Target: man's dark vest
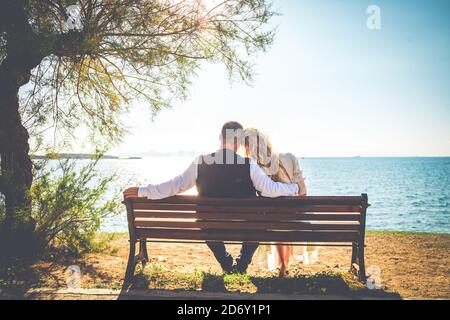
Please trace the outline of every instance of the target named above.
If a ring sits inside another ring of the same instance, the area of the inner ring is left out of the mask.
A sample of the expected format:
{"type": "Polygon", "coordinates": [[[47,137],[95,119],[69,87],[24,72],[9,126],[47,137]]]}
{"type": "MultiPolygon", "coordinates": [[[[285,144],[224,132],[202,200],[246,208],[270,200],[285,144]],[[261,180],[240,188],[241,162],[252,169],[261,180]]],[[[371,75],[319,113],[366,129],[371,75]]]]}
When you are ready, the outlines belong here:
{"type": "Polygon", "coordinates": [[[212,197],[252,197],[256,196],[256,190],[251,179],[250,172],[250,159],[241,157],[232,151],[227,149],[223,149],[209,155],[203,156],[198,166],[198,173],[196,183],[199,196],[212,197]]]}

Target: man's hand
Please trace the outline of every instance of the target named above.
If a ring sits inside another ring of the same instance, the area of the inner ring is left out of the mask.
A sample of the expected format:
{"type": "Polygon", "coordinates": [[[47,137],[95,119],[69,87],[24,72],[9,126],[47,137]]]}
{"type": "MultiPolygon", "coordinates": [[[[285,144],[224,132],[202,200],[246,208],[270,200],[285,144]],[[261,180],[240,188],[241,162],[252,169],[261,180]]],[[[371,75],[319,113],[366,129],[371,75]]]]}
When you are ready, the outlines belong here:
{"type": "Polygon", "coordinates": [[[124,190],[123,194],[125,198],[126,199],[130,198],[134,198],[138,197],[138,187],[131,187],[124,190]]]}

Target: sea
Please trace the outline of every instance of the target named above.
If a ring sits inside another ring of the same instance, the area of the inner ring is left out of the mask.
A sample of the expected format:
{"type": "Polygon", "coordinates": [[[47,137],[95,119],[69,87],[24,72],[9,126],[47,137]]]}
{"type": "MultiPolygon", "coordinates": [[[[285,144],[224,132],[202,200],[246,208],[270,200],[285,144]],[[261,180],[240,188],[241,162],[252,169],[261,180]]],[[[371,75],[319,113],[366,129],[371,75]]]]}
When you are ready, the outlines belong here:
{"type": "MultiPolygon", "coordinates": [[[[367,192],[370,205],[367,215],[367,230],[385,230],[442,233],[450,233],[450,157],[350,157],[346,158],[298,158],[305,178],[309,195],[359,195],[367,192]]],[[[111,185],[106,197],[117,196],[119,191],[128,186],[163,182],[183,172],[193,160],[193,157],[157,156],[138,159],[105,159],[99,161],[98,168],[102,176],[115,173],[117,177],[111,185]]],[[[116,216],[103,220],[101,227],[102,231],[127,231],[126,212],[124,207],[123,212],[116,216]]],[[[74,160],[81,166],[90,160],[74,160]]],[[[196,189],[185,192],[189,194],[196,194],[196,189]]]]}

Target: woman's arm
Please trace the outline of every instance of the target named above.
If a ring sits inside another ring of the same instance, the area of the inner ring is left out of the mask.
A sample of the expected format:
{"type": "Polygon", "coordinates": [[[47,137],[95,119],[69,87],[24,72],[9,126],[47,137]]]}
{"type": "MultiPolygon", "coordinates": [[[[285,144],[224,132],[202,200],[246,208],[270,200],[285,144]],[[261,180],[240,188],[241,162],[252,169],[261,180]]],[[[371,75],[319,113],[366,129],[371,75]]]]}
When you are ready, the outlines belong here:
{"type": "Polygon", "coordinates": [[[299,185],[300,190],[298,195],[301,196],[306,196],[307,194],[307,188],[305,182],[305,178],[303,177],[303,173],[300,167],[298,159],[292,154],[288,154],[293,164],[293,175],[292,180],[299,185]]]}
{"type": "Polygon", "coordinates": [[[282,196],[293,196],[298,195],[299,185],[295,183],[286,183],[276,182],[271,179],[261,168],[254,160],[250,160],[250,176],[254,186],[257,191],[261,192],[261,196],[267,197],[274,198],[282,196]]]}

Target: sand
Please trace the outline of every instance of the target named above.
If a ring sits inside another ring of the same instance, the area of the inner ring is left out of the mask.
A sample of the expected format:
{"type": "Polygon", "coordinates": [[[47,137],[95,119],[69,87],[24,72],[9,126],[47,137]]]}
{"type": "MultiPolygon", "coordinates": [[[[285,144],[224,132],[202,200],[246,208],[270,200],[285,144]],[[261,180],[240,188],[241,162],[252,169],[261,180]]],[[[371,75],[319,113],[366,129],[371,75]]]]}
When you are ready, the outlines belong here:
{"type": "MultiPolygon", "coordinates": [[[[369,232],[367,236],[366,263],[368,274],[380,271],[381,291],[388,293],[396,293],[399,297],[409,299],[450,299],[450,235],[417,234],[380,232],[369,232]]],[[[62,288],[66,287],[66,268],[70,265],[79,265],[82,274],[80,284],[82,288],[99,288],[120,289],[122,283],[128,255],[128,240],[126,235],[120,234],[109,240],[110,251],[101,253],[90,253],[81,258],[61,258],[54,261],[42,261],[35,264],[34,268],[39,274],[39,283],[29,286],[62,288]]],[[[145,272],[152,278],[165,273],[187,275],[202,272],[221,275],[221,270],[208,248],[202,244],[160,244],[150,243],[149,248],[150,261],[145,272]]],[[[319,251],[319,261],[309,266],[295,260],[291,265],[289,277],[294,278],[299,275],[313,278],[318,274],[341,274],[350,287],[365,287],[347,272],[350,264],[351,248],[338,248],[322,247],[319,251]]],[[[184,281],[165,279],[164,283],[155,279],[145,282],[148,289],[188,289],[191,284],[189,276],[182,276],[184,281]]],[[[251,264],[248,275],[256,278],[275,277],[275,274],[260,269],[255,262],[251,264]]],[[[256,290],[244,285],[236,290],[252,293],[256,290]]],[[[236,256],[239,250],[239,246],[229,246],[230,252],[236,256]]],[[[326,281],[323,289],[326,298],[326,281]]]]}

